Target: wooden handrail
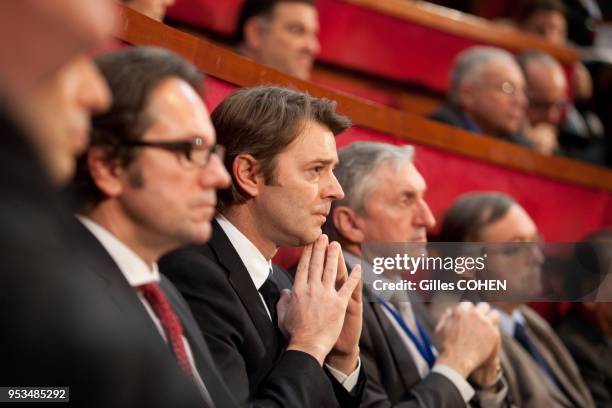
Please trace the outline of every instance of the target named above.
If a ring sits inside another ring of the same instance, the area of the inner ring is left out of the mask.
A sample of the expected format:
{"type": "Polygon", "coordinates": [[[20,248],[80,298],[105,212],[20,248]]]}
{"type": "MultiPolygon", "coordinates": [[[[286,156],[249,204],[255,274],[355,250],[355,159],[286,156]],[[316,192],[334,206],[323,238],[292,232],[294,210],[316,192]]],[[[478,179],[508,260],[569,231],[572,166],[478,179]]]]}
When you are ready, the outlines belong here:
{"type": "Polygon", "coordinates": [[[578,51],[571,47],[557,46],[539,37],[522,32],[516,29],[492,22],[482,18],[423,1],[389,0],[342,0],[348,3],[357,5],[385,14],[433,28],[459,36],[513,50],[521,50],[534,48],[543,50],[564,63],[572,63],[578,59],[578,51]]]}
{"type": "Polygon", "coordinates": [[[350,117],[356,125],[393,136],[406,141],[418,143],[501,166],[574,184],[612,192],[612,171],[573,160],[559,157],[548,157],[523,147],[488,137],[476,136],[468,132],[431,121],[416,115],[393,109],[307,82],[260,65],[228,50],[148,18],[124,6],[119,5],[121,20],[116,32],[118,38],[132,45],[151,45],[163,47],[179,53],[197,65],[202,72],[238,86],[253,86],[261,84],[276,84],[295,88],[319,97],[325,97],[338,101],[338,111],[350,117]]]}

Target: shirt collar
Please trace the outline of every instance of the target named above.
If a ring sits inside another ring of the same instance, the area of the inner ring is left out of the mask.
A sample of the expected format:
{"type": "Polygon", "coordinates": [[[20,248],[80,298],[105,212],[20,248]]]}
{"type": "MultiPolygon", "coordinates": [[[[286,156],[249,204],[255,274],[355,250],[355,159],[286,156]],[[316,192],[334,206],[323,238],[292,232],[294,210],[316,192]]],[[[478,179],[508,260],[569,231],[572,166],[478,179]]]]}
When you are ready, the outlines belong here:
{"type": "Polygon", "coordinates": [[[501,309],[497,309],[500,316],[500,330],[504,333],[510,336],[514,336],[516,324],[520,324],[525,325],[526,321],[521,311],[518,308],[513,311],[512,315],[510,315],[501,309]]]}
{"type": "Polygon", "coordinates": [[[84,225],[98,240],[113,259],[130,285],[134,287],[146,284],[160,281],[160,276],[157,264],[147,265],[140,257],[110,232],[103,227],[87,217],[81,216],[76,216],[84,225]]]}
{"type": "Polygon", "coordinates": [[[267,279],[269,274],[272,269],[272,265],[271,261],[265,259],[263,255],[251,241],[237,228],[228,220],[223,215],[219,214],[216,219],[222,229],[236,250],[239,256],[246,268],[257,290],[260,289],[267,279]]]}
{"type": "Polygon", "coordinates": [[[343,249],[343,256],[349,268],[349,272],[356,265],[361,265],[362,271],[362,280],[364,287],[368,288],[373,295],[384,300],[396,302],[410,302],[410,297],[407,291],[375,291],[373,288],[374,281],[378,280],[384,283],[389,283],[393,282],[383,275],[385,274],[378,275],[373,272],[373,268],[370,263],[365,261],[360,257],[353,254],[343,249]]]}

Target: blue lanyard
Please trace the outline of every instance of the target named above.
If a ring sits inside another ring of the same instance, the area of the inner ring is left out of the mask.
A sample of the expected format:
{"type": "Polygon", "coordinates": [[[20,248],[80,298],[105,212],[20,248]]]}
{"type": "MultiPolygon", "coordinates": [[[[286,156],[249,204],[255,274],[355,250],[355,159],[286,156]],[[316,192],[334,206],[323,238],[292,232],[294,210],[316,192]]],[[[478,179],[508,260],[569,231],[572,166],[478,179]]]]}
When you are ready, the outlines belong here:
{"type": "Polygon", "coordinates": [[[415,318],[415,320],[422,342],[419,340],[406,323],[399,313],[392,308],[383,300],[379,298],[379,303],[384,306],[389,313],[395,318],[397,322],[411,340],[423,358],[427,363],[430,369],[433,367],[436,359],[432,349],[433,347],[428,337],[419,322],[415,318]]]}

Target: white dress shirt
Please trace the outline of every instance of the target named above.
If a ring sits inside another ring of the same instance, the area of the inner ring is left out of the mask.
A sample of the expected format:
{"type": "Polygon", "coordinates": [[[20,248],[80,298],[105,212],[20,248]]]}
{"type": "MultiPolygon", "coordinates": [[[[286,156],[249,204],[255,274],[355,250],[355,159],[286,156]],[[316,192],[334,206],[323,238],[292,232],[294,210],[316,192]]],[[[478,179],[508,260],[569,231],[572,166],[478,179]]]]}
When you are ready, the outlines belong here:
{"type": "Polygon", "coordinates": [[[500,324],[499,322],[500,331],[505,334],[512,337],[514,336],[515,328],[517,324],[521,324],[526,327],[526,319],[518,308],[513,311],[511,315],[500,309],[496,309],[500,316],[500,324]]]}
{"type": "MultiPolygon", "coordinates": [[[[113,259],[128,282],[135,289],[141,285],[160,282],[160,276],[157,264],[147,265],[141,258],[122,242],[106,229],[87,217],[77,216],[77,217],[99,241],[113,259]]],[[[204,399],[210,406],[214,406],[212,399],[201,378],[197,369],[190,346],[186,338],[182,335],[182,340],[184,345],[194,379],[204,399]]],[[[152,308],[144,297],[140,291],[136,290],[138,298],[140,299],[150,317],[153,321],[164,341],[167,342],[166,335],[161,323],[152,308]]]]}
{"type": "MultiPolygon", "coordinates": [[[[219,214],[216,219],[235,249],[246,268],[255,286],[258,291],[265,282],[271,269],[272,265],[271,261],[266,259],[256,246],[224,216],[219,214]]],[[[354,388],[358,380],[361,364],[359,359],[357,368],[348,376],[340,371],[326,364],[325,365],[330,372],[344,387],[349,393],[354,388]]],[[[270,318],[270,313],[261,293],[259,293],[262,302],[270,318]]]]}

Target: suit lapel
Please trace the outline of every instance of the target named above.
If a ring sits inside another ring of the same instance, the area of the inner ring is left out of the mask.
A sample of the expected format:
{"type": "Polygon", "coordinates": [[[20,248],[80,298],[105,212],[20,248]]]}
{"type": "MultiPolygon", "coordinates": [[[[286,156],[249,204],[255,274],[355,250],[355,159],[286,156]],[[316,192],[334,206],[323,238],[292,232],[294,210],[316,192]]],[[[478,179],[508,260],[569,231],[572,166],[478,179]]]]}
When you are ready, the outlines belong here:
{"type": "Polygon", "coordinates": [[[162,275],[160,286],[165,294],[173,310],[179,318],[183,328],[183,332],[190,346],[197,370],[212,399],[217,407],[226,406],[232,406],[236,405],[221,379],[209,349],[195,320],[189,308],[180,295],[168,280],[162,275]]]}
{"type": "Polygon", "coordinates": [[[135,307],[145,310],[133,289],[126,280],[118,266],[103,246],[97,239],[82,223],[77,221],[81,240],[81,248],[86,248],[87,266],[103,283],[104,290],[119,310],[126,313],[126,309],[131,309],[135,307]]]}
{"type": "Polygon", "coordinates": [[[278,341],[275,329],[266,311],[260,296],[249,274],[249,273],[231,242],[216,220],[212,221],[213,230],[212,238],[208,244],[214,253],[218,262],[228,273],[230,283],[240,298],[247,312],[251,318],[259,334],[262,341],[265,345],[272,363],[278,347],[278,341]]]}
{"type": "MultiPolygon", "coordinates": [[[[397,365],[397,370],[407,390],[411,388],[420,380],[420,374],[412,356],[395,328],[385,313],[383,307],[377,302],[372,302],[371,306],[378,321],[387,343],[397,365]]],[[[370,293],[366,298],[375,298],[370,293]]],[[[363,290],[369,293],[368,289],[363,290]]]]}

